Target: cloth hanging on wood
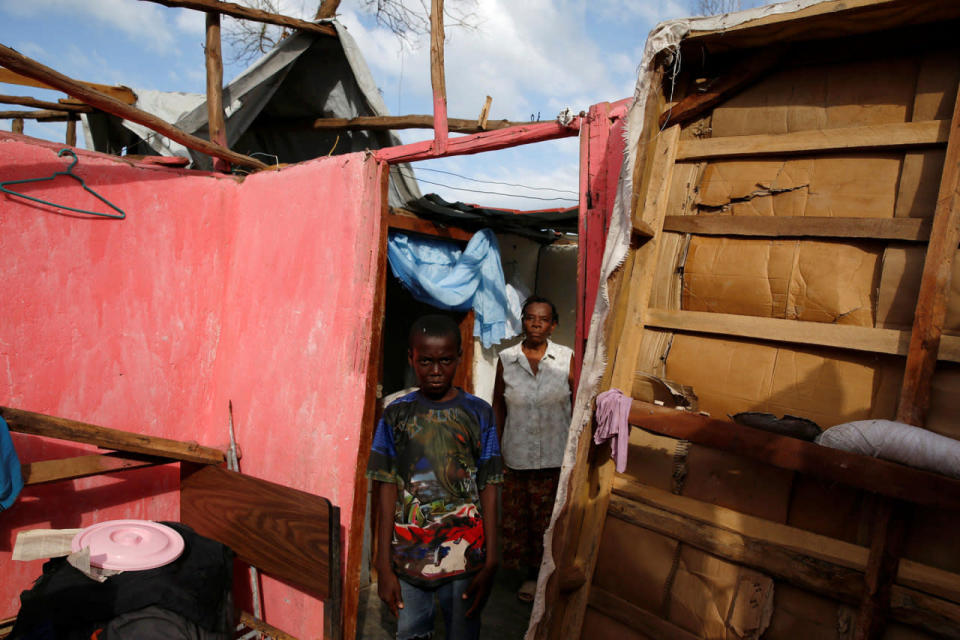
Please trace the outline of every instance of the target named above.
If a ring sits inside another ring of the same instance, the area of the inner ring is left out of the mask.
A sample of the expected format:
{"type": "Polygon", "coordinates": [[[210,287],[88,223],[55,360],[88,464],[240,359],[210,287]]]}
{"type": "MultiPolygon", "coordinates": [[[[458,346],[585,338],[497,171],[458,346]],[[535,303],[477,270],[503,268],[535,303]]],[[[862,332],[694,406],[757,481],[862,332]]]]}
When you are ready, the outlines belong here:
{"type": "Polygon", "coordinates": [[[12,441],[7,423],[0,416],[0,511],[7,509],[12,505],[24,486],[21,471],[21,466],[12,441]]]}
{"type": "Polygon", "coordinates": [[[611,456],[614,460],[617,472],[623,473],[626,469],[629,439],[629,413],[632,401],[630,397],[626,396],[618,389],[612,389],[597,395],[596,401],[596,415],[598,427],[594,435],[594,442],[599,445],[610,439],[611,451],[611,456]]]}
{"type": "Polygon", "coordinates": [[[391,232],[388,242],[388,257],[391,270],[409,292],[419,301],[445,310],[466,311],[472,308],[475,313],[474,335],[480,338],[485,349],[516,334],[507,326],[508,302],[498,243],[492,231],[485,229],[475,233],[463,251],[453,243],[437,239],[414,236],[398,232],[391,232]]]}

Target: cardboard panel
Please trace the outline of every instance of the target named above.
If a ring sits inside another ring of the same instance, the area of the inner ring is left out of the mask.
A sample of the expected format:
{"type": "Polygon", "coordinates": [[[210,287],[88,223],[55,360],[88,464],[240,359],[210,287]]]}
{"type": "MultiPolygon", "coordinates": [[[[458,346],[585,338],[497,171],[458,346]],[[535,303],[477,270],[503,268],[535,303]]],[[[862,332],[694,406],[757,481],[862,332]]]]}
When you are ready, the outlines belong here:
{"type": "Polygon", "coordinates": [[[674,465],[674,456],[678,440],[658,435],[638,429],[630,429],[627,467],[624,474],[639,482],[667,491],[672,491],[672,480],[674,465]]]}
{"type": "Polygon", "coordinates": [[[856,610],[794,587],[784,582],[776,581],[776,607],[769,627],[764,635],[764,640],[796,640],[800,638],[815,638],[819,640],[850,640],[856,618],[856,610]]]}
{"type": "Polygon", "coordinates": [[[758,160],[720,160],[709,163],[704,172],[697,205],[703,211],[736,215],[866,217],[893,217],[903,154],[865,154],[758,160]]]}
{"type": "Polygon", "coordinates": [[[662,606],[667,582],[672,570],[674,555],[680,542],[616,518],[608,517],[604,526],[593,581],[596,586],[651,612],[659,612],[662,606]]]}
{"type": "Polygon", "coordinates": [[[586,640],[656,640],[633,629],[599,612],[592,608],[588,607],[584,618],[582,638],[586,640]]]}
{"type": "Polygon", "coordinates": [[[793,481],[787,524],[833,538],[852,543],[861,543],[861,522],[863,517],[872,515],[864,502],[864,493],[848,486],[831,483],[812,477],[797,474],[793,481]]]}
{"type": "Polygon", "coordinates": [[[960,439],[960,392],[960,366],[952,363],[939,363],[932,380],[931,397],[931,405],[928,411],[926,428],[942,435],[956,439],[960,439]]]}
{"type": "Polygon", "coordinates": [[[873,326],[873,312],[876,288],[880,273],[880,245],[876,243],[849,243],[818,241],[744,239],[700,236],[692,239],[684,268],[683,309],[867,326],[873,326]]]}
{"type": "MultiPolygon", "coordinates": [[[[877,297],[877,314],[876,327],[911,329],[922,274],[926,247],[915,245],[891,245],[884,251],[877,297]]],[[[951,290],[947,303],[947,313],[943,328],[949,332],[960,332],[960,250],[954,258],[951,282],[951,290]]]]}
{"type": "Polygon", "coordinates": [[[771,412],[780,415],[787,413],[811,419],[824,428],[847,421],[876,417],[893,417],[902,365],[899,359],[827,349],[808,349],[739,340],[676,334],[666,364],[667,378],[693,387],[700,400],[700,409],[719,417],[750,410],[771,412]]]}
{"type": "Polygon", "coordinates": [[[770,133],[786,133],[795,131],[907,121],[917,76],[918,61],[911,59],[876,59],[863,61],[809,66],[779,71],[730,99],[713,111],[713,137],[770,133]],[[881,76],[884,82],[876,82],[881,76]]]}

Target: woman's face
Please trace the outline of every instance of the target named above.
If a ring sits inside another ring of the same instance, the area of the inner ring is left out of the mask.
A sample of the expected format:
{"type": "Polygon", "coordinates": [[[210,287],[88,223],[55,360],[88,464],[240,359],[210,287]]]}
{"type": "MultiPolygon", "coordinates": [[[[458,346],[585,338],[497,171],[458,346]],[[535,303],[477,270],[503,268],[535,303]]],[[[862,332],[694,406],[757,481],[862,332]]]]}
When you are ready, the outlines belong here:
{"type": "Polygon", "coordinates": [[[556,321],[554,320],[552,308],[549,304],[540,302],[535,302],[527,305],[522,318],[523,329],[526,336],[539,342],[545,340],[550,336],[557,325],[556,321]]]}

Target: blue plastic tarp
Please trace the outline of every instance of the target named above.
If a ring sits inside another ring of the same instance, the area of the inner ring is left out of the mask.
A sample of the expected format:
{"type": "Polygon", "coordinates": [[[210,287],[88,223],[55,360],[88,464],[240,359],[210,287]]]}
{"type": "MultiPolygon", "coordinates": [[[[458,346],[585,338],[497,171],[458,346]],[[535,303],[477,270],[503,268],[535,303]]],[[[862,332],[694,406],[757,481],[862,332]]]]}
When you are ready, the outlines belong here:
{"type": "Polygon", "coordinates": [[[485,348],[517,334],[507,327],[508,303],[498,243],[493,232],[487,228],[475,233],[463,251],[454,243],[436,239],[410,235],[400,232],[391,232],[388,243],[388,258],[392,272],[418,301],[446,310],[466,311],[472,308],[476,314],[474,332],[485,348]]]}
{"type": "Polygon", "coordinates": [[[4,510],[10,507],[14,502],[23,487],[23,481],[19,460],[13,445],[8,426],[4,419],[0,416],[0,510],[4,510]]]}

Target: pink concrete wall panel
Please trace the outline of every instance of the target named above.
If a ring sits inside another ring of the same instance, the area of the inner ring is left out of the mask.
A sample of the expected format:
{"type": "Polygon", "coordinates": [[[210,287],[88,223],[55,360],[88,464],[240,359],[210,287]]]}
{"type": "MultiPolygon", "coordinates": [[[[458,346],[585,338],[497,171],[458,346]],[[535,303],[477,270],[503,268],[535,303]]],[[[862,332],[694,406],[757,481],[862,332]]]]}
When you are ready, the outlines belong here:
{"type": "MultiPolygon", "coordinates": [[[[227,399],[233,399],[244,472],[328,497],[341,508],[344,532],[349,526],[375,285],[380,205],[375,162],[359,154],[315,161],[279,172],[254,175],[242,182],[209,174],[134,166],[97,154],[83,153],[75,172],[129,215],[124,221],[77,217],[0,194],[0,301],[0,403],[116,428],[219,446],[228,442],[227,399]]],[[[0,618],[15,613],[18,595],[39,573],[40,562],[15,564],[8,559],[18,530],[45,527],[76,527],[114,518],[176,519],[179,507],[175,466],[29,488],[0,519],[0,618]]],[[[317,637],[322,629],[322,604],[269,580],[265,586],[266,619],[301,637],[317,637]]],[[[65,167],[54,146],[11,134],[0,134],[0,180],[45,176],[65,167]]],[[[76,206],[103,209],[74,183],[62,178],[33,188],[30,194],[76,206]]],[[[15,435],[22,461],[74,456],[83,447],[15,435]]]]}

